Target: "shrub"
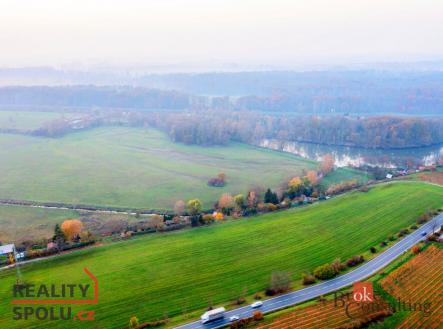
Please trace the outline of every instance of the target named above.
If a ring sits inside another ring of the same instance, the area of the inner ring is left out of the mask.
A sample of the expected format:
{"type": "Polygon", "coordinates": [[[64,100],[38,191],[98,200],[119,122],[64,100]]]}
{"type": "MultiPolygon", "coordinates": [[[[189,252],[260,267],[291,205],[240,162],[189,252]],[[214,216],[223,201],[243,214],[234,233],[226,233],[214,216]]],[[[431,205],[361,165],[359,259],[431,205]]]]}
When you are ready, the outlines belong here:
{"type": "Polygon", "coordinates": [[[370,250],[371,253],[375,254],[377,251],[378,250],[374,247],[371,247],[370,250]]]}
{"type": "Polygon", "coordinates": [[[230,324],[230,328],[232,329],[236,329],[247,328],[250,323],[254,321],[254,317],[247,317],[249,318],[244,318],[234,322],[230,324]]]}
{"type": "Polygon", "coordinates": [[[273,289],[269,288],[268,287],[265,291],[265,295],[268,296],[274,296],[276,293],[273,289]]]}
{"type": "Polygon", "coordinates": [[[266,211],[268,209],[266,205],[267,204],[262,203],[258,203],[257,206],[257,211],[262,212],[266,211]]]}
{"type": "Polygon", "coordinates": [[[133,316],[133,318],[132,316],[129,322],[129,328],[133,329],[134,328],[138,328],[139,326],[139,321],[137,317],[133,316]]]}
{"type": "Polygon", "coordinates": [[[382,248],[388,245],[387,244],[385,241],[383,241],[380,243],[380,247],[382,247],[382,248]]]}
{"type": "Polygon", "coordinates": [[[287,291],[291,289],[292,280],[290,274],[285,272],[273,272],[271,278],[270,289],[274,291],[276,293],[282,293],[287,291]]]}
{"type": "Polygon", "coordinates": [[[388,240],[391,241],[395,241],[395,237],[392,235],[388,237],[388,240]]]}
{"type": "Polygon", "coordinates": [[[416,245],[414,245],[411,249],[411,250],[414,254],[418,254],[421,250],[420,246],[416,245]]]}
{"type": "Polygon", "coordinates": [[[302,284],[304,285],[308,285],[312,284],[316,282],[316,277],[313,275],[309,273],[304,273],[302,277],[302,284]]]}
{"type": "Polygon", "coordinates": [[[335,261],[331,263],[331,265],[336,272],[337,274],[346,268],[346,264],[342,262],[341,262],[340,258],[338,258],[334,260],[335,261]]]}
{"type": "Polygon", "coordinates": [[[270,211],[271,212],[276,210],[280,208],[276,205],[271,203],[268,203],[267,205],[268,211],[270,211]]]}
{"type": "Polygon", "coordinates": [[[426,222],[430,219],[430,215],[427,213],[424,214],[418,217],[416,221],[418,225],[419,224],[422,224],[426,222]]]}
{"type": "Polygon", "coordinates": [[[261,300],[262,298],[262,296],[261,295],[257,293],[257,294],[254,295],[254,299],[257,300],[261,300]]]}
{"type": "Polygon", "coordinates": [[[239,297],[235,302],[236,305],[241,305],[245,303],[246,301],[247,300],[243,297],[239,297]]]}
{"type": "Polygon", "coordinates": [[[325,264],[323,265],[318,267],[314,270],[314,274],[316,278],[323,280],[325,280],[333,278],[337,274],[333,267],[329,264],[325,264]]]}
{"type": "Polygon", "coordinates": [[[408,234],[409,232],[409,230],[407,229],[403,229],[396,235],[400,238],[408,234]]]}
{"type": "Polygon", "coordinates": [[[340,183],[329,187],[326,192],[327,195],[332,195],[342,193],[350,190],[354,188],[358,187],[359,184],[358,181],[354,179],[355,180],[352,180],[340,183]]]}
{"type": "Polygon", "coordinates": [[[202,216],[202,221],[203,219],[204,223],[208,224],[212,222],[214,218],[213,217],[211,214],[206,214],[202,216]]]}
{"type": "Polygon", "coordinates": [[[140,329],[151,328],[165,325],[169,321],[166,319],[162,320],[161,320],[149,322],[143,323],[141,324],[137,327],[135,328],[140,329]]]}
{"type": "Polygon", "coordinates": [[[438,241],[438,237],[434,236],[436,235],[431,235],[426,239],[429,241],[437,242],[438,241]]]}
{"type": "Polygon", "coordinates": [[[360,192],[364,192],[365,193],[369,191],[369,187],[368,186],[364,186],[359,189],[360,192]]]}
{"type": "Polygon", "coordinates": [[[263,313],[260,311],[256,311],[253,313],[253,317],[254,321],[259,321],[263,320],[263,313]]]}
{"type": "Polygon", "coordinates": [[[225,186],[225,182],[226,176],[224,173],[219,173],[216,177],[209,179],[207,183],[210,186],[217,187],[221,187],[225,186]]]}
{"type": "Polygon", "coordinates": [[[320,295],[317,299],[318,302],[325,302],[328,300],[322,295],[320,295]]]}
{"type": "Polygon", "coordinates": [[[415,230],[419,227],[416,225],[412,225],[410,228],[410,229],[415,230]]]}
{"type": "Polygon", "coordinates": [[[361,256],[356,255],[347,260],[346,264],[348,265],[346,266],[352,267],[364,262],[364,257],[360,255],[361,256]]]}

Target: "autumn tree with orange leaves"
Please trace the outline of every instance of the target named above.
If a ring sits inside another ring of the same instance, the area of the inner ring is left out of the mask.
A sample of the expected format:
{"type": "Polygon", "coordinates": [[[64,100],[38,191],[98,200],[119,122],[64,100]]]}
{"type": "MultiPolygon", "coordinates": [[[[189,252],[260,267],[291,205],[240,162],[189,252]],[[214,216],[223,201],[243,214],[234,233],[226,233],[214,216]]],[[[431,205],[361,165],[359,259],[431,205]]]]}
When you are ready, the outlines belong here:
{"type": "Polygon", "coordinates": [[[227,213],[235,207],[236,205],[234,198],[228,193],[223,193],[218,202],[219,209],[220,207],[224,213],[227,213]]]}
{"type": "Polygon", "coordinates": [[[306,177],[309,181],[312,186],[316,186],[318,183],[318,176],[316,171],[311,170],[310,172],[309,170],[306,176],[306,177]]]}
{"type": "Polygon", "coordinates": [[[62,223],[61,228],[67,239],[72,241],[73,239],[79,235],[83,228],[83,225],[81,221],[76,219],[69,219],[71,220],[66,220],[62,223]]]}
{"type": "Polygon", "coordinates": [[[331,172],[334,168],[335,158],[330,154],[326,154],[323,158],[320,164],[320,168],[323,173],[325,175],[331,172]]]}
{"type": "Polygon", "coordinates": [[[416,254],[420,253],[421,249],[419,245],[414,245],[411,249],[411,251],[415,254],[416,254]]]}

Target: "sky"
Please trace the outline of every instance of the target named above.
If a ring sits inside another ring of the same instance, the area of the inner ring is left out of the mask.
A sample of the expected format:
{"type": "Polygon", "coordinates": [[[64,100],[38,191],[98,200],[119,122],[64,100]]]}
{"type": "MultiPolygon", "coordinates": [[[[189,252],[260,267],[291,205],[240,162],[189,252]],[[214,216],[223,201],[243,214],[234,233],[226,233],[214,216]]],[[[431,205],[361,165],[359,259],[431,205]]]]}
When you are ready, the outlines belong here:
{"type": "Polygon", "coordinates": [[[209,65],[213,63],[229,63],[263,65],[278,65],[312,63],[328,64],[333,63],[421,60],[443,59],[443,0],[223,0],[26,0],[0,0],[0,67],[84,65],[138,65],[191,63],[209,65]]]}

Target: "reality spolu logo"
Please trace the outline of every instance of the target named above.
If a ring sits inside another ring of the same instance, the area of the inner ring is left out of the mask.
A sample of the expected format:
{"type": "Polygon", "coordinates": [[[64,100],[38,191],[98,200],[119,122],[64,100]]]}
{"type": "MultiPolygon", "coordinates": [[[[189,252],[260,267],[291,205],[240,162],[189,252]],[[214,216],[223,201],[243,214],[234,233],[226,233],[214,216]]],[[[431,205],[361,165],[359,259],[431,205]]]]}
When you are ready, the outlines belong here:
{"type": "Polygon", "coordinates": [[[94,305],[98,304],[99,287],[97,278],[85,267],[84,271],[93,282],[92,289],[90,283],[83,284],[75,283],[47,284],[25,284],[18,283],[14,285],[12,290],[13,296],[12,304],[13,320],[28,320],[32,319],[41,320],[70,320],[91,321],[95,320],[95,311],[91,310],[80,310],[74,316],[72,308],[75,305],[94,305]],[[90,292],[93,288],[93,299],[86,298],[90,292]]]}

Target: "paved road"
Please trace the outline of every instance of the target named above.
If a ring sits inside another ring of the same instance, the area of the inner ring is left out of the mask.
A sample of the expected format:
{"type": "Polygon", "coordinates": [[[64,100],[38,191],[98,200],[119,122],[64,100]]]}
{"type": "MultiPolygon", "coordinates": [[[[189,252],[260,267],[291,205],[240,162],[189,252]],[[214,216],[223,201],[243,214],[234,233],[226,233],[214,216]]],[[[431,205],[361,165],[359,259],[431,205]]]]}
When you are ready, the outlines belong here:
{"type": "MultiPolygon", "coordinates": [[[[354,270],[330,280],[293,292],[263,301],[263,306],[257,309],[264,313],[268,313],[283,308],[309,300],[332,292],[351,285],[356,281],[360,281],[372,275],[390,263],[414,245],[425,238],[421,233],[425,232],[430,236],[434,225],[440,226],[443,225],[443,214],[441,214],[401,240],[378,256],[354,270]]],[[[230,316],[236,315],[242,318],[251,316],[254,310],[249,305],[232,310],[225,313],[225,318],[204,325],[197,321],[180,326],[175,328],[186,329],[210,329],[219,328],[227,325],[230,316]]]]}

